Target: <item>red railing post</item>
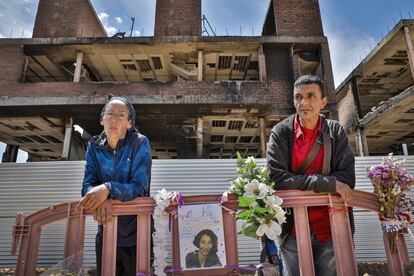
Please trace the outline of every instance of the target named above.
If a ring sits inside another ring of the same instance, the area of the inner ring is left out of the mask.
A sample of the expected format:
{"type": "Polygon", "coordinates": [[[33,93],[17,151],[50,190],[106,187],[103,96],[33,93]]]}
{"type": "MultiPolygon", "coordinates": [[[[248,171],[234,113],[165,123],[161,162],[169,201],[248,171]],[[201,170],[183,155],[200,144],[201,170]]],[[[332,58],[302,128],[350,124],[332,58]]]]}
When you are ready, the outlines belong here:
{"type": "Polygon", "coordinates": [[[83,263],[84,234],[85,228],[85,217],[83,214],[83,209],[81,210],[79,215],[74,215],[73,212],[72,206],[74,207],[72,203],[68,203],[68,211],[66,231],[65,239],[64,252],[64,259],[68,261],[63,263],[63,269],[71,270],[74,269],[77,273],[81,270],[83,263]]]}
{"type": "Polygon", "coordinates": [[[35,222],[34,223],[30,225],[28,240],[27,249],[25,253],[24,264],[24,271],[22,275],[36,275],[36,266],[39,247],[40,241],[41,230],[41,226],[39,223],[35,222]]]}
{"type": "Polygon", "coordinates": [[[348,212],[348,208],[343,205],[331,205],[329,211],[331,230],[334,250],[337,275],[343,276],[347,275],[352,276],[358,275],[357,268],[357,264],[355,258],[355,254],[354,247],[350,225],[348,212]]]}
{"type": "Polygon", "coordinates": [[[397,234],[396,242],[400,263],[404,266],[408,265],[409,263],[409,255],[407,247],[404,236],[404,232],[402,231],[397,234]]]}
{"type": "Polygon", "coordinates": [[[307,207],[305,206],[298,206],[293,208],[294,212],[295,228],[297,243],[297,247],[300,270],[301,275],[311,276],[315,274],[313,258],[312,247],[310,237],[310,231],[309,227],[307,207]]]}
{"type": "Polygon", "coordinates": [[[151,214],[137,214],[137,235],[136,258],[136,272],[140,272],[149,273],[151,272],[150,258],[151,246],[151,214]]]}
{"type": "Polygon", "coordinates": [[[116,261],[117,239],[117,235],[118,217],[114,216],[112,220],[105,225],[104,224],[103,234],[102,257],[102,263],[101,272],[103,276],[111,276],[115,275],[116,269],[116,261]]]}
{"type": "MultiPolygon", "coordinates": [[[[398,249],[398,246],[396,252],[391,253],[391,249],[388,238],[387,233],[383,233],[383,237],[385,249],[386,251],[389,274],[393,276],[403,276],[404,274],[404,264],[402,260],[400,258],[400,253],[398,249]]],[[[401,252],[402,257],[404,254],[404,252],[401,252]]]]}

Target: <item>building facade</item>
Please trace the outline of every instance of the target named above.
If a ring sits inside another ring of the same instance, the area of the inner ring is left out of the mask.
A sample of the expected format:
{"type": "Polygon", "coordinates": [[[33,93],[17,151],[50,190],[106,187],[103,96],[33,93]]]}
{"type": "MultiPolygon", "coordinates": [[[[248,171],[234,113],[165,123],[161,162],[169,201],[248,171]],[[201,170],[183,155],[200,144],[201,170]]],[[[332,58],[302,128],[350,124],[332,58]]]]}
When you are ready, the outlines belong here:
{"type": "Polygon", "coordinates": [[[336,89],[338,104],[339,121],[344,125],[348,132],[348,136],[355,153],[361,156],[374,155],[386,155],[391,152],[398,154],[414,154],[414,52],[413,48],[414,40],[414,19],[399,21],[394,27],[374,48],[336,89]]]}
{"type": "Polygon", "coordinates": [[[132,102],[137,111],[138,129],[150,138],[154,158],[233,158],[238,150],[244,156],[263,156],[272,126],[294,112],[292,89],[294,80],[302,74],[315,74],[324,79],[330,102],[324,111],[328,117],[338,118],[328,42],[323,32],[318,2],[305,0],[271,0],[261,36],[202,36],[202,21],[201,0],[157,1],[156,6],[154,37],[107,37],[105,32],[89,0],[40,0],[32,38],[24,39],[0,39],[0,140],[8,145],[2,160],[14,161],[18,148],[27,151],[31,161],[56,159],[74,160],[83,158],[85,139],[100,132],[99,115],[103,105],[111,96],[124,96],[132,102]],[[74,125],[80,126],[84,131],[82,138],[74,129],[74,125]]]}

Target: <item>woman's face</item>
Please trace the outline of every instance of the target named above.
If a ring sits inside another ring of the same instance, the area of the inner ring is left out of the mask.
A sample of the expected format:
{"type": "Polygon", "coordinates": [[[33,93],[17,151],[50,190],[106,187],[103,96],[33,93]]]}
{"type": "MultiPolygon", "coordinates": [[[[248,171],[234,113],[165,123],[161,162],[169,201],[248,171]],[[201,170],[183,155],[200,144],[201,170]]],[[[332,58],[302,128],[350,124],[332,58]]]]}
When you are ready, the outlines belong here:
{"type": "Polygon", "coordinates": [[[131,120],[129,117],[129,112],[127,106],[121,101],[117,100],[113,100],[106,106],[104,114],[101,120],[101,125],[104,126],[104,131],[108,138],[117,140],[124,139],[126,135],[128,129],[131,128],[131,120]]]}
{"type": "Polygon", "coordinates": [[[208,255],[211,250],[213,246],[213,242],[210,236],[208,235],[202,235],[199,244],[200,252],[204,255],[208,255]]]}

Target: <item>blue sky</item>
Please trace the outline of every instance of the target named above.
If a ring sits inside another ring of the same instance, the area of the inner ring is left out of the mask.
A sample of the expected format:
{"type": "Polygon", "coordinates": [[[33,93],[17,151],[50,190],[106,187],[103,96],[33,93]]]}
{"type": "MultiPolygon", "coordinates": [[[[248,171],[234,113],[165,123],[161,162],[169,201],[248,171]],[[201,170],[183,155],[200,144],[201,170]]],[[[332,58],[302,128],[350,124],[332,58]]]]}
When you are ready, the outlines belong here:
{"type": "MultiPolygon", "coordinates": [[[[335,84],[339,84],[401,18],[414,18],[414,0],[398,0],[394,1],[386,0],[319,0],[324,31],[329,41],[335,84]]],[[[206,16],[218,35],[260,35],[265,16],[270,0],[203,0],[202,11],[206,16]]],[[[115,1],[91,0],[97,13],[109,35],[113,34],[118,31],[124,31],[129,34],[131,21],[130,17],[136,17],[134,32],[133,36],[152,36],[154,27],[155,0],[119,0],[115,1]]],[[[38,0],[0,0],[0,37],[31,37],[37,8],[38,0]]],[[[4,149],[4,145],[0,144],[0,157],[4,149]]],[[[24,156],[18,159],[24,160],[24,156]]]]}

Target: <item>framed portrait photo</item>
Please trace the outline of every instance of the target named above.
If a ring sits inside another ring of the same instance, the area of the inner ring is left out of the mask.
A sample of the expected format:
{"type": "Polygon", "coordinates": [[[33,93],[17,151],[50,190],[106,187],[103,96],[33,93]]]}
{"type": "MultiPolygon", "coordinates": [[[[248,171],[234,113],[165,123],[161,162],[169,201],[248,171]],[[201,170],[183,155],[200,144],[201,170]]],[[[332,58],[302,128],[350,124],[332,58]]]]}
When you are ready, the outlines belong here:
{"type": "Polygon", "coordinates": [[[224,236],[222,207],[218,204],[203,204],[199,205],[185,205],[178,208],[179,239],[180,257],[181,266],[182,270],[199,269],[223,268],[226,264],[225,240],[224,236]]]}

